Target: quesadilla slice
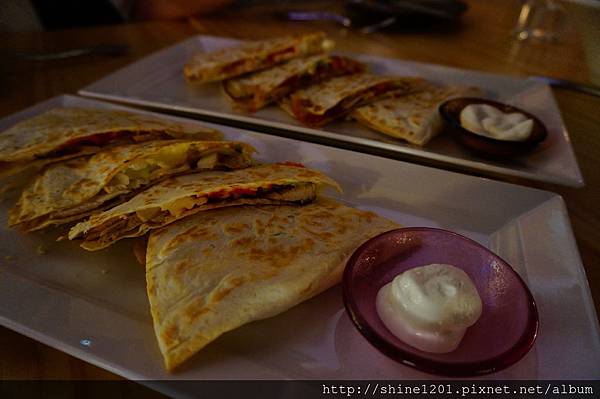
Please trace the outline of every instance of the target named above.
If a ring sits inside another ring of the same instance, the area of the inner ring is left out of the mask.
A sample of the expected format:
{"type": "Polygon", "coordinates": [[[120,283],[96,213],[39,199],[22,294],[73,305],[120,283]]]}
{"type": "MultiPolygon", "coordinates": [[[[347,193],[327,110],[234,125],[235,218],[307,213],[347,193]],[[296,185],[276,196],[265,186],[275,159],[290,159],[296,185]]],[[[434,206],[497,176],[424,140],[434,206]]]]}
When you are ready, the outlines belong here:
{"type": "Polygon", "coordinates": [[[373,213],[352,208],[322,197],[310,204],[301,206],[286,205],[274,206],[265,205],[230,207],[203,212],[151,233],[147,247],[146,262],[147,289],[156,336],[167,370],[172,370],[224,333],[250,322],[275,316],[339,283],[347,260],[356,248],[370,238],[400,226],[373,213]]]}
{"type": "Polygon", "coordinates": [[[392,92],[405,94],[416,91],[425,84],[424,79],[408,77],[404,78],[380,76],[364,73],[333,78],[322,83],[295,92],[280,102],[281,107],[292,115],[300,122],[311,127],[321,126],[350,112],[352,108],[366,104],[388,95],[392,92]]]}
{"type": "Polygon", "coordinates": [[[33,231],[52,225],[58,225],[81,219],[96,211],[124,202],[136,192],[169,176],[199,171],[221,169],[237,169],[250,166],[254,148],[242,142],[169,140],[167,141],[156,141],[111,148],[98,153],[90,157],[82,157],[68,161],[51,165],[34,179],[23,191],[16,205],[9,213],[9,225],[18,227],[25,231],[33,231]]]}
{"type": "Polygon", "coordinates": [[[77,108],[66,107],[54,109],[19,123],[0,133],[0,176],[5,176],[19,172],[28,167],[39,167],[54,161],[63,160],[100,151],[102,147],[136,143],[144,141],[183,138],[202,140],[217,140],[221,138],[221,133],[211,128],[166,121],[153,116],[117,110],[77,108]]]}
{"type": "Polygon", "coordinates": [[[259,41],[248,42],[236,47],[230,47],[214,52],[195,55],[184,68],[184,75],[190,82],[199,83],[222,80],[262,69],[268,68],[282,62],[298,57],[321,53],[332,49],[334,45],[332,41],[326,38],[323,32],[306,34],[259,41]]]}
{"type": "Polygon", "coordinates": [[[328,55],[324,54],[295,59],[268,69],[225,81],[223,85],[224,92],[236,107],[250,112],[254,112],[268,104],[281,98],[299,89],[325,80],[333,77],[363,72],[366,67],[361,63],[342,56],[328,55]]]}
{"type": "Polygon", "coordinates": [[[438,106],[449,98],[474,95],[478,93],[479,89],[468,87],[445,87],[430,89],[411,94],[393,96],[352,110],[351,116],[360,123],[372,129],[393,137],[403,139],[413,144],[421,146],[425,145],[441,131],[443,127],[442,119],[438,111],[438,106]]]}
{"type": "Polygon", "coordinates": [[[298,164],[270,164],[226,172],[209,172],[179,176],[165,180],[143,191],[128,201],[104,212],[92,215],[89,219],[74,226],[70,231],[68,237],[72,240],[83,240],[81,246],[88,250],[102,249],[123,238],[141,236],[150,230],[165,226],[177,220],[208,209],[245,204],[275,204],[306,203],[316,199],[317,190],[322,186],[329,185],[340,189],[336,182],[317,171],[305,168],[298,164]]]}

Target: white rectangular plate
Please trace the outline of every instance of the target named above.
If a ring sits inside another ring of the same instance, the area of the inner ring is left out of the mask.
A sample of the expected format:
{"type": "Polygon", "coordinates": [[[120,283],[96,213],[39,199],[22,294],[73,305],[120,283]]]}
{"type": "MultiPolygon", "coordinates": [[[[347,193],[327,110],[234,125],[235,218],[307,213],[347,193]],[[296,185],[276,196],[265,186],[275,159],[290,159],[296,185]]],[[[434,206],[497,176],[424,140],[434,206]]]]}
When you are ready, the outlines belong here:
{"type": "Polygon", "coordinates": [[[337,122],[329,124],[321,129],[313,129],[304,126],[275,106],[268,107],[254,114],[245,114],[234,110],[222,94],[220,84],[193,85],[186,83],[182,71],[184,65],[194,53],[207,52],[238,44],[237,40],[206,36],[197,36],[151,55],[84,88],[79,93],[86,96],[178,112],[186,112],[202,117],[220,118],[220,124],[228,121],[294,132],[296,136],[307,140],[316,139],[326,143],[334,140],[366,151],[383,150],[397,157],[418,157],[492,174],[509,175],[578,187],[584,184],[568,135],[550,89],[547,85],[530,80],[439,66],[357,54],[349,55],[368,64],[374,72],[393,75],[420,76],[439,83],[467,85],[473,85],[483,88],[487,97],[520,107],[538,116],[548,128],[549,136],[544,143],[528,156],[504,162],[496,162],[472,155],[453,140],[448,133],[442,134],[422,148],[373,131],[353,122],[337,122]]]}
{"type": "MultiPolygon", "coordinates": [[[[89,253],[70,242],[55,242],[57,230],[25,235],[6,228],[6,215],[12,199],[6,198],[0,206],[0,324],[127,378],[138,380],[187,379],[426,379],[432,377],[401,365],[385,357],[367,343],[354,327],[344,310],[340,288],[336,287],[278,316],[250,324],[224,335],[204,349],[175,374],[166,374],[154,334],[146,296],[144,270],[133,257],[130,240],[124,240],[105,250],[89,253]]],[[[344,150],[217,125],[210,125],[223,131],[228,139],[242,140],[257,147],[262,161],[297,161],[321,170],[338,181],[345,191],[339,198],[360,208],[374,211],[406,226],[440,227],[461,233],[492,249],[514,266],[529,286],[537,302],[541,322],[539,336],[533,349],[517,364],[486,379],[575,379],[596,378],[600,365],[600,346],[597,321],[587,282],[562,198],[552,193],[344,150]]],[[[67,95],[44,102],[0,121],[0,129],[54,107],[77,106],[104,108],[124,108],[67,95]]]]}

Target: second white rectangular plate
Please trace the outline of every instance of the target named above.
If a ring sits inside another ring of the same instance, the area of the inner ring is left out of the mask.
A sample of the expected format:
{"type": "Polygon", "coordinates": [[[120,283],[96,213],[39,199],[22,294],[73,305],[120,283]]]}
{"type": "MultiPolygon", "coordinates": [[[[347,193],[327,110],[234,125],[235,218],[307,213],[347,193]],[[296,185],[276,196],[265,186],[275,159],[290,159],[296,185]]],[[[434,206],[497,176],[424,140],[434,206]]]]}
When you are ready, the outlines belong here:
{"type": "MultiPolygon", "coordinates": [[[[175,373],[167,374],[154,334],[146,293],[144,270],[134,259],[130,240],[124,240],[103,251],[87,252],[71,242],[56,242],[57,230],[25,235],[5,227],[8,208],[12,205],[13,198],[4,200],[0,205],[0,324],[122,376],[134,380],[305,379],[343,380],[348,379],[421,379],[436,378],[391,361],[371,346],[354,327],[344,309],[340,287],[335,287],[275,317],[252,323],[225,334],[202,350],[175,373]]],[[[540,321],[539,335],[533,348],[518,364],[484,379],[594,379],[600,367],[600,345],[597,320],[587,281],[561,197],[552,193],[325,146],[216,125],[210,125],[224,132],[227,139],[244,141],[256,147],[259,159],[266,162],[295,161],[320,170],[338,181],[345,191],[338,198],[359,208],[370,210],[406,226],[424,226],[444,228],[463,234],[490,248],[511,264],[528,285],[538,305],[540,321]]],[[[68,95],[45,102],[0,121],[0,131],[19,121],[56,107],[124,108],[68,95]]],[[[153,384],[154,389],[168,390],[166,385],[153,384]]]]}
{"type": "Polygon", "coordinates": [[[375,73],[406,76],[420,76],[439,83],[477,86],[483,89],[488,97],[520,107],[539,117],[549,129],[549,136],[544,143],[533,152],[522,158],[499,162],[475,156],[456,143],[447,133],[440,135],[423,148],[389,137],[366,128],[354,122],[335,122],[318,129],[305,127],[274,105],[253,114],[237,113],[222,95],[220,84],[191,85],[185,81],[182,71],[185,64],[193,54],[212,51],[238,44],[237,40],[206,36],[197,36],[160,51],[128,66],[94,83],[80,91],[81,95],[170,111],[191,113],[201,117],[218,118],[221,124],[233,121],[256,127],[265,127],[294,132],[302,139],[318,139],[326,144],[332,140],[363,150],[382,150],[400,157],[408,156],[431,160],[485,173],[507,175],[579,187],[584,184],[568,135],[549,87],[538,82],[506,76],[365,55],[349,54],[368,64],[375,73]]]}

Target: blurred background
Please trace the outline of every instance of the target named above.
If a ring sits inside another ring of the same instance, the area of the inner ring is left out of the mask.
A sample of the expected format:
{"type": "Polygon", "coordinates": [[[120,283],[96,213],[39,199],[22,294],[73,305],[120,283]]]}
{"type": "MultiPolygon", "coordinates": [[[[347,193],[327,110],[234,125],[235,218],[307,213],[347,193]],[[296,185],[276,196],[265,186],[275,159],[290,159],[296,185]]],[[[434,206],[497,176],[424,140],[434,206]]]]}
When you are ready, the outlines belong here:
{"type": "MultiPolygon", "coordinates": [[[[344,35],[347,30],[368,34],[385,32],[418,33],[424,35],[454,33],[454,38],[461,39],[460,30],[475,30],[479,22],[472,10],[485,8],[488,13],[498,14],[498,21],[512,21],[509,26],[485,27],[499,32],[497,39],[505,38],[513,43],[510,54],[524,64],[531,57],[546,57],[547,50],[540,55],[541,46],[536,46],[536,42],[569,44],[576,41],[582,46],[591,82],[600,85],[600,0],[412,0],[341,0],[335,1],[309,0],[50,0],[2,0],[0,16],[0,32],[42,32],[103,25],[111,25],[152,20],[187,20],[201,32],[203,24],[210,24],[211,20],[227,18],[267,24],[280,24],[284,21],[294,21],[312,24],[320,29],[325,25],[340,29],[339,34],[344,35]]],[[[507,44],[498,40],[499,47],[507,44]]]]}

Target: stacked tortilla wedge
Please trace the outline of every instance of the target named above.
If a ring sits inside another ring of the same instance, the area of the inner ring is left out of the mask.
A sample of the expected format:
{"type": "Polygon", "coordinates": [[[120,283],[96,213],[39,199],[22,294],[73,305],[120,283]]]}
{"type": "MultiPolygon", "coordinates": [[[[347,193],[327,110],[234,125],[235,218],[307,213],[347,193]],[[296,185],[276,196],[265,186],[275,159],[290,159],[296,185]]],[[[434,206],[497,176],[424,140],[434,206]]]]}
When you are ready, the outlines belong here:
{"type": "Polygon", "coordinates": [[[188,81],[195,83],[202,83],[227,79],[247,73],[271,67],[285,61],[299,57],[321,53],[327,51],[333,47],[333,42],[322,33],[318,32],[259,41],[252,41],[236,47],[226,48],[219,51],[198,54],[191,58],[184,68],[184,74],[188,81]]]}
{"type": "Polygon", "coordinates": [[[390,97],[357,108],[352,111],[351,116],[363,125],[392,137],[403,139],[410,143],[422,146],[426,144],[442,131],[443,123],[438,110],[439,105],[450,98],[464,96],[471,96],[479,93],[478,89],[471,87],[452,86],[444,87],[435,87],[431,86],[413,93],[396,93],[390,97]]]}
{"type": "Polygon", "coordinates": [[[138,237],[150,232],[145,256],[147,287],[156,334],[167,370],[172,370],[222,334],[249,322],[276,315],[338,283],[347,258],[364,240],[399,226],[374,214],[348,207],[318,195],[319,188],[327,185],[340,188],[335,182],[319,172],[297,164],[285,163],[254,166],[237,170],[190,174],[168,179],[141,192],[127,202],[92,216],[71,229],[68,238],[82,241],[82,247],[89,250],[102,249],[125,237],[138,237]]]}
{"type": "Polygon", "coordinates": [[[9,213],[9,226],[17,226],[26,231],[33,231],[52,225],[62,224],[81,219],[95,212],[122,203],[139,191],[170,176],[200,171],[220,169],[237,169],[249,166],[254,149],[245,143],[220,141],[162,140],[109,148],[94,155],[52,164],[25,187],[16,205],[9,213]]]}
{"type": "Polygon", "coordinates": [[[106,147],[156,140],[191,138],[199,140],[219,140],[221,133],[213,129],[191,125],[175,123],[144,114],[136,114],[124,111],[66,107],[55,109],[26,120],[0,133],[0,177],[10,176],[29,168],[40,168],[50,163],[95,153],[106,147]]]}
{"type": "MultiPolygon", "coordinates": [[[[156,334],[167,370],[172,370],[222,334],[252,321],[276,315],[338,283],[347,258],[364,241],[398,225],[372,213],[354,209],[319,195],[326,186],[341,190],[335,181],[318,171],[293,162],[256,165],[251,159],[254,148],[242,142],[207,140],[219,134],[213,130],[171,123],[158,118],[121,112],[71,108],[55,110],[21,123],[1,134],[0,153],[7,164],[18,164],[37,159],[45,162],[45,167],[24,189],[9,215],[9,224],[26,232],[76,222],[69,230],[68,238],[79,242],[83,248],[93,251],[108,247],[117,241],[129,237],[147,236],[145,255],[147,290],[156,334]]],[[[341,60],[318,58],[330,64],[341,60]]]]}
{"type": "Polygon", "coordinates": [[[106,211],[93,215],[89,219],[74,226],[69,233],[69,238],[82,240],[82,247],[89,250],[102,249],[123,238],[141,236],[153,229],[159,228],[196,213],[210,209],[246,204],[273,204],[306,203],[315,199],[319,188],[326,185],[338,187],[337,183],[317,171],[290,164],[268,164],[226,172],[210,172],[186,175],[168,179],[143,191],[128,201],[106,211]]]}
{"type": "Polygon", "coordinates": [[[304,87],[324,81],[333,77],[361,72],[365,70],[365,65],[346,57],[322,54],[308,57],[294,59],[283,64],[264,70],[228,80],[223,83],[223,88],[227,96],[237,108],[253,112],[272,102],[276,101],[304,87]]]}
{"type": "Polygon", "coordinates": [[[301,123],[312,128],[319,128],[333,121],[347,117],[388,136],[404,140],[412,144],[424,146],[443,130],[443,124],[437,108],[444,101],[454,97],[480,94],[478,89],[470,87],[440,87],[421,78],[409,76],[383,76],[365,72],[368,66],[347,57],[327,53],[333,46],[321,32],[305,35],[246,43],[238,47],[228,48],[212,53],[196,55],[189,63],[185,70],[186,78],[195,82],[224,80],[222,87],[226,96],[238,110],[254,112],[276,101],[281,108],[301,123]]]}

